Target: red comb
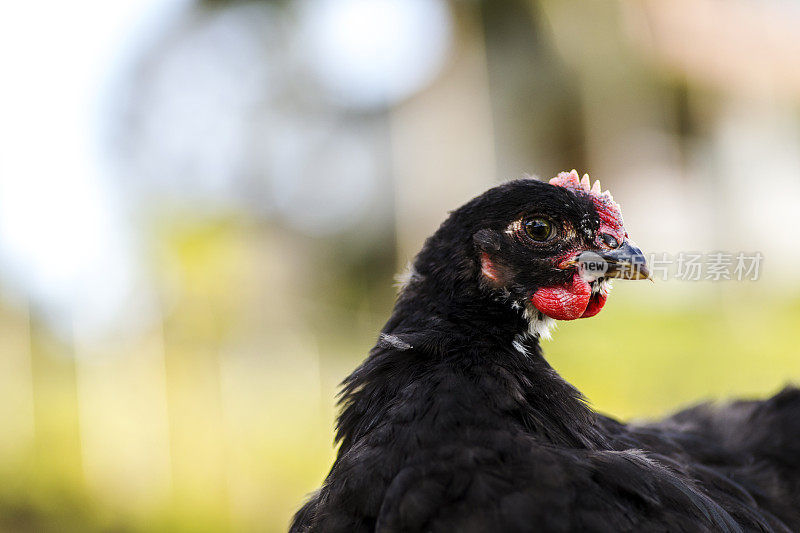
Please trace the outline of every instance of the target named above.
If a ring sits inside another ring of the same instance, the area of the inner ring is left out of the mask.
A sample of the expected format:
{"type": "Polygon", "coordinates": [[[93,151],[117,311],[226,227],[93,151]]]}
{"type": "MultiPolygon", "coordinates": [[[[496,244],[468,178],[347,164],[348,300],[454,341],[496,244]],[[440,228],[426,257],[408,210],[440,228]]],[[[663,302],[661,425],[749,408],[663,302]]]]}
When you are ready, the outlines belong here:
{"type": "Polygon", "coordinates": [[[614,202],[613,198],[608,190],[601,192],[601,186],[599,180],[596,180],[592,186],[589,174],[584,174],[581,180],[577,172],[574,168],[571,172],[560,172],[557,177],[553,178],[549,181],[550,184],[570,189],[576,192],[581,192],[603,200],[604,204],[608,202],[613,203],[620,212],[621,210],[620,206],[614,202]]]}
{"type": "Polygon", "coordinates": [[[616,203],[608,190],[601,192],[601,186],[599,180],[596,180],[592,186],[589,174],[585,174],[581,180],[577,172],[574,168],[571,172],[560,172],[557,177],[553,178],[548,182],[552,185],[562,187],[570,190],[576,193],[587,195],[591,197],[602,219],[607,223],[613,227],[622,229],[622,222],[621,207],[616,203]]]}

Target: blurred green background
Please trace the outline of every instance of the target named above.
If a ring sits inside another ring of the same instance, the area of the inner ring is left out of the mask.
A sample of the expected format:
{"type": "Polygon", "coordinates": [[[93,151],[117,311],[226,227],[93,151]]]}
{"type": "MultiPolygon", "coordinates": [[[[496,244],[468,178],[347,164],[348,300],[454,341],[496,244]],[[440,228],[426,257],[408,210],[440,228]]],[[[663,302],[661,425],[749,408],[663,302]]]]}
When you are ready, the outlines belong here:
{"type": "Polygon", "coordinates": [[[600,179],[622,205],[629,233],[646,252],[675,256],[682,252],[763,253],[758,280],[681,281],[672,273],[652,283],[618,283],[599,317],[562,324],[544,348],[555,368],[582,390],[598,410],[627,420],[659,416],[696,401],[765,396],[800,378],[796,326],[800,321],[797,232],[800,223],[800,4],[778,0],[620,0],[614,1],[304,0],[300,1],[80,0],[72,2],[14,3],[0,8],[0,61],[6,72],[0,103],[0,531],[283,531],[306,494],[318,487],[332,463],[336,385],[366,356],[393,304],[394,279],[449,211],[496,182],[533,173],[546,178],[573,167],[600,179]]]}

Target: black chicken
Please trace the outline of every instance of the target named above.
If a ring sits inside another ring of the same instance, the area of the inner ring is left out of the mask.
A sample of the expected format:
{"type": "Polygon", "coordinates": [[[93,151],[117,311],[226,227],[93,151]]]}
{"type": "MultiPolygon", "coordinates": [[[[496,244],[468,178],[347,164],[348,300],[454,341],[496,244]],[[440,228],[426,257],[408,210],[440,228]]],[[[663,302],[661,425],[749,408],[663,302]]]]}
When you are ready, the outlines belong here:
{"type": "Polygon", "coordinates": [[[640,279],[648,276],[642,253],[628,240],[618,207],[609,194],[572,171],[545,183],[531,179],[513,181],[493,188],[452,213],[427,242],[413,264],[392,315],[366,361],[344,381],[337,430],[338,456],[324,484],[295,516],[291,531],[335,532],[722,531],[800,531],[800,390],[787,389],[767,401],[741,401],[720,408],[702,404],[655,424],[627,425],[591,411],[578,391],[562,379],[544,360],[538,341],[554,320],[594,316],[605,304],[609,277],[640,279]]]}

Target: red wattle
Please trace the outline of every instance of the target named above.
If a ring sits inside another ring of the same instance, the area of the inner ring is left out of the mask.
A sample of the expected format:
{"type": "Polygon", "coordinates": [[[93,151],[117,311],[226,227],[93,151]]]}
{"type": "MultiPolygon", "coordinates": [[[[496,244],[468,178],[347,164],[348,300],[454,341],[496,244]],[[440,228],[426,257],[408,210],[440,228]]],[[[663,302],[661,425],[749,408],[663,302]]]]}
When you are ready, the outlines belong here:
{"type": "Polygon", "coordinates": [[[591,296],[588,305],[586,309],[580,318],[588,318],[594,316],[600,312],[606,302],[607,296],[600,293],[596,293],[591,296]]]}
{"type": "Polygon", "coordinates": [[[540,288],[533,295],[531,299],[534,306],[543,313],[552,318],[560,320],[573,320],[581,317],[587,309],[591,295],[591,286],[576,272],[571,280],[561,285],[540,288]]]}
{"type": "Polygon", "coordinates": [[[605,303],[607,297],[600,293],[592,294],[590,285],[576,272],[570,281],[561,285],[541,288],[534,293],[531,300],[536,308],[549,317],[559,320],[572,320],[580,318],[587,318],[595,315],[600,312],[605,303]]]}

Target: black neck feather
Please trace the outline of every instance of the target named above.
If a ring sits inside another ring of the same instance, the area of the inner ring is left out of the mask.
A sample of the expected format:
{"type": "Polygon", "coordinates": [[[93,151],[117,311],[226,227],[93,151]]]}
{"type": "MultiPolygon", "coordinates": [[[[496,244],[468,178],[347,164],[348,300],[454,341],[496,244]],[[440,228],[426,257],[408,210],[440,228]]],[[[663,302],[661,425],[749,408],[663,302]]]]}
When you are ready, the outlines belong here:
{"type": "Polygon", "coordinates": [[[576,389],[560,377],[544,358],[537,337],[527,334],[529,325],[521,310],[511,306],[509,302],[480,288],[478,281],[478,265],[465,253],[441,257],[433,237],[417,259],[410,279],[400,295],[392,315],[366,361],[345,380],[340,400],[342,411],[337,423],[337,440],[341,441],[340,456],[360,439],[387,424],[392,424],[397,413],[411,412],[402,422],[407,431],[422,439],[427,435],[436,440],[456,428],[476,429],[514,426],[548,443],[579,448],[605,448],[607,444],[594,425],[595,416],[576,389]],[[434,416],[429,414],[437,409],[443,411],[434,416]]]}

